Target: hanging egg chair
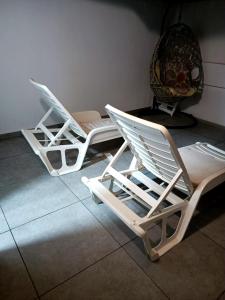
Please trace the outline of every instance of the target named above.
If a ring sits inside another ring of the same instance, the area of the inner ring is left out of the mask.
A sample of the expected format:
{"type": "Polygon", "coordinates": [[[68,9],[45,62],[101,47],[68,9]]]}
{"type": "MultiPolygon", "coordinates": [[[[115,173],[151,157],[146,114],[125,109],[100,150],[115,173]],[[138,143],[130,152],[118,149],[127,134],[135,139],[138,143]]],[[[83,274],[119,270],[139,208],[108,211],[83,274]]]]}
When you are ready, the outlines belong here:
{"type": "Polygon", "coordinates": [[[169,27],[159,40],[153,54],[150,70],[150,84],[156,100],[158,104],[158,108],[169,113],[172,116],[177,106],[182,99],[197,96],[201,96],[203,89],[203,71],[201,54],[198,42],[189,26],[182,23],[178,23],[169,27]]]}

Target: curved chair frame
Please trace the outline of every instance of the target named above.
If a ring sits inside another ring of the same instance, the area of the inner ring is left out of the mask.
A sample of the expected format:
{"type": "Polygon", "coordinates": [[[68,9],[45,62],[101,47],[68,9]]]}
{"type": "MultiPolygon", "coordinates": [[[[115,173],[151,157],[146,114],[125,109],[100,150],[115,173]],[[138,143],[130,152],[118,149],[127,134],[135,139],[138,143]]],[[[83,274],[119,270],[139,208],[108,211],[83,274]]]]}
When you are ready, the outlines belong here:
{"type": "Polygon", "coordinates": [[[32,79],[29,80],[35,88],[40,92],[41,96],[49,106],[49,109],[34,129],[26,130],[21,130],[23,135],[27,140],[35,153],[39,156],[52,176],[59,176],[71,172],[80,170],[82,166],[87,150],[90,145],[117,138],[121,136],[115,124],[108,118],[101,118],[99,112],[95,111],[91,111],[77,112],[70,114],[48,88],[47,86],[36,82],[32,79]],[[63,119],[63,124],[61,128],[48,128],[44,123],[54,111],[63,119]],[[60,151],[61,166],[58,170],[54,168],[48,157],[48,152],[55,152],[60,151]],[[78,151],[77,159],[73,165],[68,165],[66,157],[66,152],[73,149],[78,151]],[[42,137],[38,139],[38,135],[42,137]]]}
{"type": "Polygon", "coordinates": [[[144,245],[147,253],[153,261],[155,260],[179,243],[183,238],[198,203],[201,196],[216,186],[225,181],[225,152],[209,144],[199,142],[195,144],[177,149],[173,140],[170,134],[166,128],[160,125],[136,118],[108,105],[107,104],[106,109],[112,120],[114,121],[125,141],[111,161],[101,176],[89,179],[83,176],[82,180],[90,190],[97,202],[104,202],[116,213],[127,226],[143,239],[144,245]],[[117,161],[121,156],[128,145],[133,154],[133,158],[128,170],[117,171],[114,166],[117,161]],[[132,200],[137,204],[145,207],[146,211],[145,215],[139,215],[128,203],[132,200]],[[105,182],[110,181],[122,190],[122,193],[113,192],[112,183],[108,189],[105,182]],[[159,239],[156,243],[153,231],[156,225],[160,230],[159,239]],[[168,230],[171,226],[171,219],[174,224],[173,232],[169,234],[168,230]],[[147,171],[154,175],[156,179],[151,179],[146,172],[147,171]]]}

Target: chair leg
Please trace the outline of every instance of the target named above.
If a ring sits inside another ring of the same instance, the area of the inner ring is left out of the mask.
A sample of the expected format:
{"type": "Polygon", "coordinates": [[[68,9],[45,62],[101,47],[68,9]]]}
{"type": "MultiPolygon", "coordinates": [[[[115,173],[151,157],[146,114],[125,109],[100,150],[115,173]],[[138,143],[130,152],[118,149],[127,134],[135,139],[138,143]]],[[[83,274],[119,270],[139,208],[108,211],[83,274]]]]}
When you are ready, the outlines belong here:
{"type": "Polygon", "coordinates": [[[91,192],[92,199],[93,199],[96,204],[100,204],[103,203],[95,194],[91,192]]]}
{"type": "Polygon", "coordinates": [[[146,253],[149,257],[151,260],[152,261],[157,261],[159,258],[159,254],[153,249],[155,248],[152,248],[149,237],[148,238],[148,234],[147,234],[142,238],[144,245],[144,246],[146,253]]]}
{"type": "Polygon", "coordinates": [[[150,230],[155,227],[156,223],[155,222],[151,223],[148,230],[146,230],[146,234],[142,237],[145,249],[151,260],[154,261],[160,258],[160,256],[161,256],[167,252],[180,242],[179,235],[185,215],[187,206],[186,205],[181,208],[177,210],[176,210],[171,214],[161,218],[156,222],[160,222],[161,226],[161,235],[160,240],[157,245],[153,247],[151,243],[151,235],[150,230]],[[167,230],[168,218],[172,216],[179,211],[181,214],[175,228],[173,234],[169,237],[167,237],[167,230]]]}
{"type": "Polygon", "coordinates": [[[87,150],[87,147],[84,143],[84,145],[72,148],[68,148],[69,149],[76,149],[78,150],[78,154],[77,159],[74,165],[68,166],[66,161],[65,152],[67,148],[54,150],[48,149],[43,148],[40,152],[39,156],[47,168],[51,176],[58,176],[66,174],[71,172],[78,171],[81,169],[87,150]],[[60,151],[61,155],[61,160],[62,164],[61,168],[57,169],[54,168],[47,155],[48,152],[54,152],[56,151],[60,151]]]}
{"type": "Polygon", "coordinates": [[[202,194],[203,189],[199,189],[197,188],[195,192],[193,194],[187,206],[186,211],[182,220],[179,231],[177,237],[179,241],[180,242],[183,238],[185,234],[191,220],[196,208],[202,194]]]}
{"type": "Polygon", "coordinates": [[[59,175],[61,175],[76,171],[79,171],[81,169],[87,150],[87,148],[85,144],[84,146],[76,148],[77,150],[78,148],[78,154],[77,159],[75,164],[71,166],[68,166],[66,163],[65,154],[65,150],[62,151],[61,154],[62,155],[64,156],[64,159],[62,167],[58,170],[59,175]]]}

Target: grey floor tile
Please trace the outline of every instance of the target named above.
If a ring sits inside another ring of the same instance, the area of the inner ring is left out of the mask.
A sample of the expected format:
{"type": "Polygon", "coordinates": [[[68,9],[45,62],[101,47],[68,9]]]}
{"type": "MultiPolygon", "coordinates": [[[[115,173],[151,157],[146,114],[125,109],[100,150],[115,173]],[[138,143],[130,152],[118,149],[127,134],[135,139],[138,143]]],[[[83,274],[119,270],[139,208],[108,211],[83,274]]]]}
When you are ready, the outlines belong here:
{"type": "Polygon", "coordinates": [[[117,241],[122,245],[129,241],[130,240],[135,237],[135,234],[116,216],[117,215],[110,210],[104,203],[100,204],[96,204],[91,197],[89,198],[84,200],[83,203],[95,216],[111,234],[114,238],[117,241]]]}
{"type": "MultiPolygon", "coordinates": [[[[131,152],[129,147],[127,147],[122,154],[122,156],[126,159],[130,161],[131,160],[133,156],[131,152]]],[[[120,147],[115,147],[117,148],[114,148],[111,152],[112,155],[115,155],[118,151],[120,147]]]]}
{"type": "Polygon", "coordinates": [[[41,294],[52,288],[88,266],[114,250],[119,246],[106,231],[96,220],[80,202],[71,206],[26,224],[17,228],[12,231],[15,238],[32,277],[39,292],[41,294]]]}
{"type": "Polygon", "coordinates": [[[197,142],[204,142],[209,143],[213,145],[217,144],[215,143],[217,142],[213,139],[207,137],[199,136],[201,135],[192,134],[190,131],[182,130],[177,133],[178,134],[173,135],[173,138],[177,147],[181,147],[193,144],[197,142]]]}
{"type": "Polygon", "coordinates": [[[181,129],[168,129],[168,130],[172,137],[180,132],[181,129]]]}
{"type": "Polygon", "coordinates": [[[225,140],[225,129],[221,127],[222,128],[218,127],[212,125],[199,122],[196,127],[190,128],[190,131],[194,133],[202,136],[203,137],[209,138],[217,141],[221,141],[221,142],[225,140]]]}
{"type": "Polygon", "coordinates": [[[0,208],[0,233],[2,233],[8,231],[9,229],[8,225],[3,214],[2,210],[0,208]]]}
{"type": "Polygon", "coordinates": [[[119,171],[124,170],[128,168],[129,168],[131,162],[133,157],[132,153],[128,150],[124,152],[123,152],[121,156],[118,160],[113,166],[115,169],[119,171]]]}
{"type": "Polygon", "coordinates": [[[31,282],[27,273],[24,265],[20,256],[10,232],[5,232],[7,233],[0,234],[0,298],[3,300],[26,300],[33,299],[37,296],[31,282]]]}
{"type": "Polygon", "coordinates": [[[9,185],[17,183],[30,182],[40,176],[42,176],[48,174],[47,170],[46,169],[41,161],[38,156],[33,153],[26,153],[26,154],[4,159],[5,160],[0,160],[0,179],[1,177],[0,185],[0,189],[4,188],[9,185]]]}
{"type": "Polygon", "coordinates": [[[124,152],[124,158],[130,162],[132,160],[133,156],[132,152],[128,149],[128,150],[124,152]]]}
{"type": "Polygon", "coordinates": [[[22,184],[14,184],[0,190],[0,204],[4,212],[11,229],[12,228],[30,221],[34,219],[78,201],[79,200],[65,185],[58,177],[53,177],[48,174],[47,175],[35,178],[27,184],[25,182],[22,184]]]}
{"type": "Polygon", "coordinates": [[[72,191],[80,200],[84,199],[90,196],[90,192],[88,188],[82,183],[81,179],[84,175],[85,176],[89,178],[100,176],[103,172],[107,165],[108,161],[109,160],[106,159],[98,161],[94,161],[88,166],[84,166],[80,171],[67,174],[60,177],[60,178],[72,191]]]}
{"type": "Polygon", "coordinates": [[[1,140],[0,141],[0,159],[2,159],[15,156],[18,155],[23,155],[21,154],[32,152],[32,150],[28,143],[27,142],[23,137],[14,137],[16,138],[12,138],[1,140]]]}
{"type": "Polygon", "coordinates": [[[200,229],[201,231],[202,232],[213,240],[218,244],[225,248],[225,211],[224,214],[212,221],[207,224],[200,229]]]}
{"type": "Polygon", "coordinates": [[[183,128],[185,129],[181,128],[177,128],[179,129],[168,129],[168,130],[172,136],[173,137],[177,135],[182,135],[184,133],[186,135],[192,135],[195,133],[191,132],[190,128],[183,128]]]}
{"type": "MultiPolygon", "coordinates": [[[[216,146],[217,147],[224,151],[225,151],[225,142],[221,142],[223,143],[217,143],[216,146]]],[[[225,140],[224,139],[224,141],[225,141],[225,140]]]]}
{"type": "Polygon", "coordinates": [[[158,299],[156,300],[167,299],[162,293],[143,272],[125,252],[120,249],[89,268],[72,279],[44,296],[42,300],[65,300],[74,299],[79,300],[83,299],[88,300],[100,299],[105,300],[126,299],[135,300],[139,299],[143,300],[158,299]]]}
{"type": "Polygon", "coordinates": [[[153,263],[146,257],[141,240],[137,239],[124,246],[126,250],[145,271],[148,275],[166,294],[171,299],[206,299],[208,300],[217,298],[225,288],[225,251],[219,246],[204,236],[198,231],[187,238],[178,245],[163,256],[161,257],[159,261],[153,263]]]}
{"type": "Polygon", "coordinates": [[[201,197],[198,207],[199,214],[192,219],[192,223],[204,234],[221,246],[225,248],[225,205],[224,200],[225,182],[207,193],[201,197]]]}

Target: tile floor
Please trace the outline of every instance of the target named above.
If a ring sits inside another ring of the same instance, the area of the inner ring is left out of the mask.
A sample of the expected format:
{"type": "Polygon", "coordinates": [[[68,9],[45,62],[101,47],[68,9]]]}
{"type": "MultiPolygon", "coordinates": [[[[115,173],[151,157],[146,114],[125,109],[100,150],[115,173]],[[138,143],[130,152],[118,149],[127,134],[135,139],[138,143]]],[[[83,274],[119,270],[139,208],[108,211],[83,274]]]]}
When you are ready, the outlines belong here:
{"type": "MultiPolygon", "coordinates": [[[[0,140],[0,289],[0,299],[26,300],[33,299],[77,299],[100,299],[104,300],[111,299],[188,299],[225,299],[225,188],[224,184],[202,197],[197,213],[193,219],[183,242],[161,258],[158,262],[152,263],[146,258],[141,240],[134,235],[104,204],[98,205],[93,202],[87,189],[80,181],[81,176],[95,176],[101,174],[107,163],[103,158],[92,158],[81,171],[58,177],[51,177],[40,160],[31,150],[29,146],[22,137],[0,140]]],[[[177,130],[170,130],[178,146],[182,146],[198,141],[206,141],[225,149],[225,131],[200,123],[196,128],[177,130]]],[[[129,163],[130,153],[126,152],[117,168],[122,168],[129,163]]]]}

